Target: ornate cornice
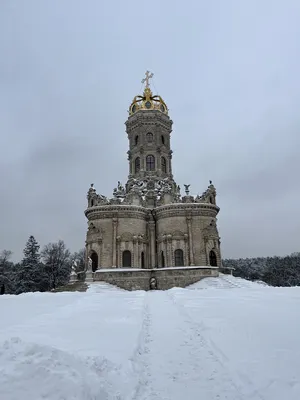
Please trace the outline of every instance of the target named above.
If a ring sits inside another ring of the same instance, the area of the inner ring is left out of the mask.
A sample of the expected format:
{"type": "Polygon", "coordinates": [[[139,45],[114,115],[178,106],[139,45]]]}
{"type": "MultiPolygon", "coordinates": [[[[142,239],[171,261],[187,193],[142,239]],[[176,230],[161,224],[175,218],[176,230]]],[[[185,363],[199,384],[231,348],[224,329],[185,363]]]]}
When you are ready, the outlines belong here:
{"type": "Polygon", "coordinates": [[[148,212],[146,208],[141,207],[133,205],[106,205],[102,206],[96,206],[85,209],[85,216],[90,220],[102,219],[113,218],[132,218],[145,220],[147,216],[148,212]]]}
{"type": "Polygon", "coordinates": [[[184,217],[188,215],[192,217],[195,216],[201,216],[216,217],[219,211],[219,207],[212,204],[206,203],[173,203],[175,204],[166,205],[156,208],[156,212],[157,220],[170,217],[182,216],[184,217]]]}

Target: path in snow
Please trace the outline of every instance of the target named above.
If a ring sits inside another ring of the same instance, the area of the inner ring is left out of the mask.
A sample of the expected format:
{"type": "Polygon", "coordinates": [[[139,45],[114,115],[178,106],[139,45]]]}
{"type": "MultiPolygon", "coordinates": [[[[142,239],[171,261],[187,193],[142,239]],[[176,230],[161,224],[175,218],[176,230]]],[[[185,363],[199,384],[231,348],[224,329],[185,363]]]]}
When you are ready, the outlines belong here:
{"type": "MultiPolygon", "coordinates": [[[[132,400],[182,400],[183,392],[187,389],[189,399],[229,399],[234,400],[245,398],[236,381],[236,377],[220,359],[214,350],[202,336],[200,327],[196,327],[181,307],[176,304],[171,294],[167,292],[148,292],[145,299],[144,320],[138,351],[133,361],[135,365],[135,370],[139,375],[139,380],[132,400]]],[[[251,399],[263,399],[259,395],[251,399]]]]}

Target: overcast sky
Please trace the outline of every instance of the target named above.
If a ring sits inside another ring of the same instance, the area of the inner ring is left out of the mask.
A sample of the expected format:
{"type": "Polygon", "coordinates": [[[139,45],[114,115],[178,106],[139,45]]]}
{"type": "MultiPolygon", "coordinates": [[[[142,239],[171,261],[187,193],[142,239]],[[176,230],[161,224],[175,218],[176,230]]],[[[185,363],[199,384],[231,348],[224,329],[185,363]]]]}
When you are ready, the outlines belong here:
{"type": "Polygon", "coordinates": [[[127,155],[128,145],[124,124],[130,102],[141,90],[141,81],[147,68],[153,72],[155,88],[167,103],[174,126],[172,140],[174,177],[178,184],[191,184],[191,194],[201,194],[212,180],[218,192],[219,224],[223,257],[242,257],[283,255],[300,250],[300,187],[299,182],[300,156],[300,0],[294,0],[177,0],[127,1],[73,0],[0,0],[0,13],[0,248],[13,250],[15,260],[20,259],[28,236],[33,234],[41,245],[63,238],[72,252],[84,247],[87,223],[83,214],[87,204],[86,196],[90,183],[94,182],[98,193],[111,196],[118,179],[125,183],[128,173],[127,155]]]}

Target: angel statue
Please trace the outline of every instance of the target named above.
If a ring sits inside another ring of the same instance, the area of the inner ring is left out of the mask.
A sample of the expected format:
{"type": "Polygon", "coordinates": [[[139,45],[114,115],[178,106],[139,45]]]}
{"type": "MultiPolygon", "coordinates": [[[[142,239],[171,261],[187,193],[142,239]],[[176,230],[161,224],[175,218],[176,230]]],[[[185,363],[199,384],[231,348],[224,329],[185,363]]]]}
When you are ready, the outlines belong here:
{"type": "Polygon", "coordinates": [[[189,194],[189,190],[190,184],[186,185],[188,184],[184,184],[185,190],[186,195],[188,196],[189,194]]]}

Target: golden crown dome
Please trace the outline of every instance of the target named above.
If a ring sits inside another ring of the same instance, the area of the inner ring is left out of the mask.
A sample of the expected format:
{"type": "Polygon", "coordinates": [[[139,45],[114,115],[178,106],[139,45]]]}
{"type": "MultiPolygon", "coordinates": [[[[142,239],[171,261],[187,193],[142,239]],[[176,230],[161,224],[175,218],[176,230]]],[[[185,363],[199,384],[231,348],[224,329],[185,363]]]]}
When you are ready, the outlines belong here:
{"type": "Polygon", "coordinates": [[[149,86],[149,79],[153,77],[153,73],[150,74],[147,70],[146,77],[142,81],[142,83],[146,83],[144,91],[142,96],[135,96],[129,108],[129,114],[132,115],[141,109],[146,111],[151,110],[158,110],[163,113],[168,114],[168,109],[166,104],[161,96],[155,95],[153,96],[152,92],[149,86]]]}

